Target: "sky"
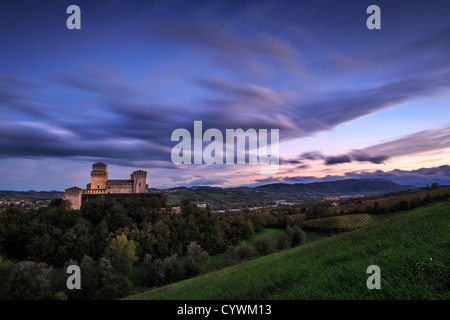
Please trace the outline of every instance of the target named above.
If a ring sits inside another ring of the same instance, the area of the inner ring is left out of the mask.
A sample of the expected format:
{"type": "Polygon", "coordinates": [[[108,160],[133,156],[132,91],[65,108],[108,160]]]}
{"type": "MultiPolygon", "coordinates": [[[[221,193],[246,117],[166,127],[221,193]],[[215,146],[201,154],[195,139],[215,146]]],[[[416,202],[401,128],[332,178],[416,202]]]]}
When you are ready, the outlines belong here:
{"type": "Polygon", "coordinates": [[[127,179],[133,170],[147,170],[150,188],[205,185],[224,187],[257,185],[276,182],[299,183],[354,178],[385,178],[401,184],[425,185],[434,182],[450,185],[450,3],[446,1],[344,1],[334,0],[312,1],[218,1],[165,0],[157,1],[48,1],[2,0],[0,6],[0,190],[62,190],[74,186],[84,187],[90,180],[89,173],[94,162],[107,162],[110,179],[127,179]],[[276,174],[261,175],[261,164],[174,164],[170,153],[178,142],[170,140],[174,130],[181,128],[193,133],[194,121],[202,121],[204,130],[214,128],[223,132],[227,129],[278,129],[280,166],[276,174]],[[81,11],[81,29],[69,30],[66,25],[68,5],[77,4],[81,11]],[[368,30],[366,7],[377,4],[381,10],[381,29],[368,30]]]}

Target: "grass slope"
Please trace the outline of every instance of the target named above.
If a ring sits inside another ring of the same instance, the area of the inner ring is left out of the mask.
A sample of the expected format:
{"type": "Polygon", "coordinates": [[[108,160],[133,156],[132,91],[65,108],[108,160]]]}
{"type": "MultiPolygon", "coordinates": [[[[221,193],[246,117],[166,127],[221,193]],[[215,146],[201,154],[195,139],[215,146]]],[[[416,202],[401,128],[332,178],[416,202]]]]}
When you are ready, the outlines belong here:
{"type": "Polygon", "coordinates": [[[360,229],[320,240],[295,248],[260,258],[246,263],[166,286],[133,296],[129,299],[253,299],[449,299],[450,275],[449,260],[450,238],[449,240],[450,201],[447,201],[388,216],[360,229]],[[381,270],[381,290],[369,290],[366,285],[367,277],[366,270],[369,265],[378,265],[381,270]]]}

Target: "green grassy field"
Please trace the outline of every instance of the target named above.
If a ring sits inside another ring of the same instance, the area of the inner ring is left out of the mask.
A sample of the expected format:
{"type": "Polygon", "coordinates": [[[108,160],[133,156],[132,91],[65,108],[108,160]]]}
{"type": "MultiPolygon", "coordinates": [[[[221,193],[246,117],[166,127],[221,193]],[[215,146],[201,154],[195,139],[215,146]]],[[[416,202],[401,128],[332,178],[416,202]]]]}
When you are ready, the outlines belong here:
{"type": "Polygon", "coordinates": [[[286,231],[282,229],[272,228],[267,228],[255,234],[249,239],[246,242],[247,245],[252,245],[257,241],[259,237],[266,236],[270,237],[274,243],[276,243],[279,236],[280,235],[286,231]]]}
{"type": "Polygon", "coordinates": [[[375,219],[371,225],[346,233],[322,239],[288,250],[266,256],[252,261],[142,293],[128,299],[209,299],[366,299],[449,299],[450,276],[449,259],[450,237],[449,233],[450,211],[450,200],[387,216],[383,219],[375,219]],[[366,270],[369,265],[378,265],[381,270],[381,290],[369,290],[366,285],[367,277],[366,270]]]}

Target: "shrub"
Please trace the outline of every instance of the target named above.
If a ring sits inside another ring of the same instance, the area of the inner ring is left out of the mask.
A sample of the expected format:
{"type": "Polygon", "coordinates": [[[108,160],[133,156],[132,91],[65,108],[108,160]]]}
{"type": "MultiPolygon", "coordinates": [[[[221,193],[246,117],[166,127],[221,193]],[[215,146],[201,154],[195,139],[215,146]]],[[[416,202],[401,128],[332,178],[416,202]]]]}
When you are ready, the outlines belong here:
{"type": "Polygon", "coordinates": [[[130,295],[133,289],[133,285],[127,277],[118,275],[113,275],[106,283],[97,293],[97,299],[119,299],[130,295]]]}
{"type": "Polygon", "coordinates": [[[49,298],[51,294],[51,284],[50,276],[53,272],[53,268],[48,266],[46,263],[38,263],[31,261],[21,261],[13,266],[10,271],[9,284],[8,286],[10,295],[13,299],[30,300],[40,300],[49,298]]]}
{"type": "Polygon", "coordinates": [[[186,270],[189,276],[193,276],[201,274],[205,269],[208,263],[210,258],[209,254],[202,249],[200,245],[195,242],[191,242],[187,247],[186,258],[184,264],[186,270]]]}
{"type": "Polygon", "coordinates": [[[284,250],[291,248],[291,245],[292,241],[288,234],[284,233],[278,237],[276,248],[277,246],[277,250],[281,251],[284,250]]]}
{"type": "Polygon", "coordinates": [[[258,254],[261,255],[266,255],[275,252],[274,244],[272,240],[269,236],[262,236],[258,238],[254,244],[255,249],[258,254]]]}

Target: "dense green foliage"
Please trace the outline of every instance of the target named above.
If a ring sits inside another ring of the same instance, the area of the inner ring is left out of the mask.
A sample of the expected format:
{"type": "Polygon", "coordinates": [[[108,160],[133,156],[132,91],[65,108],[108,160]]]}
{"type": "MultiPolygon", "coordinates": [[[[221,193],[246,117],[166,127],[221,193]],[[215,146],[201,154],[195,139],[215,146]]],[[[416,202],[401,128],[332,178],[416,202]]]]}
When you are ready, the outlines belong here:
{"type": "Polygon", "coordinates": [[[158,205],[147,198],[139,203],[129,200],[120,201],[114,200],[96,200],[90,202],[79,211],[65,211],[57,205],[28,211],[10,207],[0,214],[0,255],[13,260],[30,260],[60,267],[69,259],[80,261],[85,254],[97,260],[105,254],[105,250],[112,239],[123,234],[135,244],[136,256],[141,260],[147,253],[156,258],[163,259],[175,253],[183,255],[188,244],[195,241],[209,254],[224,252],[228,247],[248,238],[268,225],[277,226],[285,222],[268,214],[246,214],[235,212],[218,215],[185,201],[183,203],[183,214],[177,215],[166,214],[157,209],[158,205]]]}
{"type": "Polygon", "coordinates": [[[207,209],[199,208],[188,201],[182,201],[182,214],[177,215],[170,213],[162,212],[160,201],[156,198],[137,201],[128,199],[102,200],[90,201],[78,211],[66,211],[64,201],[52,201],[52,206],[31,210],[9,208],[0,213],[0,252],[1,260],[0,277],[12,285],[0,288],[0,296],[7,298],[15,297],[54,298],[84,299],[91,298],[117,298],[130,294],[134,284],[150,287],[166,284],[205,272],[211,255],[223,252],[247,239],[267,226],[286,226],[286,220],[269,214],[255,213],[242,214],[238,212],[218,214],[213,214],[207,209]],[[41,270],[46,284],[50,283],[49,277],[54,277],[55,272],[65,271],[68,265],[82,263],[85,267],[82,272],[83,284],[82,292],[70,292],[66,290],[64,280],[68,277],[64,273],[45,290],[26,291],[20,292],[11,290],[14,286],[12,280],[20,282],[18,276],[25,272],[16,272],[31,263],[39,264],[36,269],[41,270]]]}
{"type": "Polygon", "coordinates": [[[408,211],[386,215],[381,219],[369,226],[349,232],[306,244],[300,247],[269,255],[249,262],[163,287],[130,297],[132,299],[262,299],[449,299],[450,259],[448,252],[450,241],[448,230],[450,215],[450,202],[447,201],[408,211]],[[378,265],[381,270],[381,290],[369,290],[366,286],[367,277],[366,270],[369,265],[378,265]]]}

